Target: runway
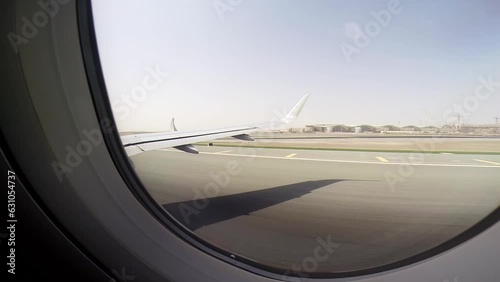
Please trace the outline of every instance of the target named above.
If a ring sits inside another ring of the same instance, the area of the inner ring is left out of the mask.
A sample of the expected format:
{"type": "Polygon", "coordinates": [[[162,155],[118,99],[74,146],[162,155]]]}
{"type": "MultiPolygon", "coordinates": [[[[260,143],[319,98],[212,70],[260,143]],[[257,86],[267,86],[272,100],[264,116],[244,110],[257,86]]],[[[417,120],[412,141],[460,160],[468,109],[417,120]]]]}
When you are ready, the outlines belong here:
{"type": "Polygon", "coordinates": [[[500,202],[500,155],[441,154],[328,151],[224,147],[197,147],[201,154],[195,155],[169,149],[146,152],[132,157],[138,175],[155,200],[179,221],[205,240],[236,255],[275,267],[292,268],[299,272],[313,271],[322,272],[352,271],[391,263],[414,255],[445,242],[472,226],[496,208],[500,202]]]}

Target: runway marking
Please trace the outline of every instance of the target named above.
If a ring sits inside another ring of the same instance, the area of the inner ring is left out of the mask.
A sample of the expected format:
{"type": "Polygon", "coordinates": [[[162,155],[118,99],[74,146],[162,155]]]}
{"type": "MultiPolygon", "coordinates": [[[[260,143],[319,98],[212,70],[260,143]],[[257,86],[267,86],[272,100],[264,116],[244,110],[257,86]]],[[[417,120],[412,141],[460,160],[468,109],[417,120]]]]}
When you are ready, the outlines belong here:
{"type": "Polygon", "coordinates": [[[489,161],[477,159],[474,159],[474,161],[476,161],[486,163],[500,166],[500,163],[489,161]]]}
{"type": "Polygon", "coordinates": [[[424,158],[420,157],[409,156],[408,159],[413,160],[422,161],[423,159],[424,158]]]}
{"type": "Polygon", "coordinates": [[[384,162],[388,162],[388,160],[382,157],[376,157],[379,161],[384,162]]]}
{"type": "MultiPolygon", "coordinates": [[[[482,168],[494,168],[498,169],[500,167],[496,165],[486,165],[464,164],[450,164],[428,163],[408,163],[386,162],[362,161],[338,160],[324,159],[302,158],[291,158],[268,156],[248,155],[240,154],[236,154],[218,153],[217,155],[223,156],[238,157],[252,158],[275,159],[287,160],[300,161],[313,161],[322,162],[345,163],[367,164],[384,165],[401,165],[439,167],[459,167],[482,168]]],[[[186,154],[187,153],[178,150],[164,149],[159,150],[180,153],[186,154]]],[[[215,155],[215,153],[205,152],[200,152],[199,154],[211,155],[215,155]]]]}
{"type": "Polygon", "coordinates": [[[293,154],[290,154],[284,157],[287,158],[291,158],[297,155],[296,153],[291,153],[293,154]]]}
{"type": "Polygon", "coordinates": [[[215,154],[222,154],[232,152],[232,150],[225,150],[227,151],[223,151],[212,153],[215,154]]]}

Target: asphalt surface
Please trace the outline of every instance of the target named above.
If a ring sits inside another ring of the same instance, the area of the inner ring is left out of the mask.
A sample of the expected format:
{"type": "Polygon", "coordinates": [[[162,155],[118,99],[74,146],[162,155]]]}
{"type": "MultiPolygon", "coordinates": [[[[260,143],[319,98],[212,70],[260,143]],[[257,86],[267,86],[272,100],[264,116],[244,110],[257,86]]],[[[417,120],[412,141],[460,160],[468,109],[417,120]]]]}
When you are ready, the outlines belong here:
{"type": "Polygon", "coordinates": [[[150,193],[167,211],[201,238],[236,255],[275,267],[294,268],[298,272],[329,272],[350,271],[379,266],[413,256],[449,240],[472,226],[500,205],[500,155],[437,154],[360,152],[212,147],[198,147],[200,154],[196,155],[169,149],[146,152],[132,157],[137,173],[150,193]]]}

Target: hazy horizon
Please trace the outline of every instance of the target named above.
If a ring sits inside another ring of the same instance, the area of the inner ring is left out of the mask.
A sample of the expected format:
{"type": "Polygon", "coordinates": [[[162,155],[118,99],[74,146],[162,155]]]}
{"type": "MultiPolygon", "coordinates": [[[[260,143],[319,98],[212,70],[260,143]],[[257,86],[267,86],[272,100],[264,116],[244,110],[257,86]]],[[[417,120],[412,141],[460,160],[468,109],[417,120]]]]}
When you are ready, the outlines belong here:
{"type": "Polygon", "coordinates": [[[455,113],[462,113],[464,124],[495,124],[494,117],[500,116],[500,32],[500,3],[494,0],[472,1],[370,1],[245,1],[233,6],[214,6],[217,1],[132,1],[102,0],[93,2],[98,45],[109,96],[121,131],[168,131],[171,118],[175,118],[178,130],[195,130],[269,121],[278,113],[289,109],[305,94],[312,94],[300,117],[289,127],[299,127],[309,124],[347,124],[441,126],[447,123],[456,123],[455,113]],[[364,47],[357,46],[355,40],[361,40],[360,30],[366,35],[366,27],[374,20],[379,26],[379,31],[364,47]],[[373,14],[380,14],[382,10],[390,12],[390,21],[377,22],[373,14]],[[148,90],[139,100],[131,94],[141,87],[148,90]],[[158,81],[150,76],[155,67],[162,73],[158,81]],[[346,58],[346,45],[357,49],[346,58]],[[481,84],[480,99],[473,95],[481,84]]]}

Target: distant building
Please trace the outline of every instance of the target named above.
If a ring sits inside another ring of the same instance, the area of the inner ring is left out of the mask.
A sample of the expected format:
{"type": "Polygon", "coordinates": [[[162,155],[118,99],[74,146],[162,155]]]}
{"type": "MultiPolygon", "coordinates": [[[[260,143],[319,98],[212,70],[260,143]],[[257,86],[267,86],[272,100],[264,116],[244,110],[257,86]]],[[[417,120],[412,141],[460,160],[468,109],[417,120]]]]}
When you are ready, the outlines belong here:
{"type": "Polygon", "coordinates": [[[356,133],[374,133],[379,132],[375,126],[367,125],[360,125],[355,127],[357,131],[356,131],[356,133]],[[356,128],[360,128],[358,129],[357,129],[356,128]],[[357,132],[358,131],[359,131],[361,132],[357,132]]]}
{"type": "Polygon", "coordinates": [[[448,134],[452,133],[456,133],[457,131],[457,127],[453,125],[445,125],[441,128],[440,133],[448,134]]]}
{"type": "Polygon", "coordinates": [[[445,125],[441,128],[434,126],[425,126],[421,127],[413,125],[409,125],[401,127],[393,125],[375,126],[366,124],[353,126],[340,124],[313,124],[311,125],[307,125],[302,129],[295,128],[290,130],[290,132],[299,132],[343,133],[373,133],[396,134],[473,134],[500,134],[500,125],[463,125],[459,126],[453,125],[445,125]]]}
{"type": "Polygon", "coordinates": [[[306,125],[306,132],[323,132],[325,131],[325,127],[322,125],[306,125]]]}
{"type": "Polygon", "coordinates": [[[306,132],[306,128],[288,128],[288,132],[291,133],[302,133],[306,132]]]}
{"type": "Polygon", "coordinates": [[[498,125],[463,125],[458,128],[458,132],[460,133],[469,134],[495,134],[499,133],[499,129],[498,125]]]}
{"type": "Polygon", "coordinates": [[[439,133],[439,131],[440,131],[438,127],[432,126],[425,126],[421,128],[422,133],[439,133]]]}
{"type": "Polygon", "coordinates": [[[405,132],[409,132],[411,133],[415,132],[419,132],[422,130],[418,127],[413,125],[407,125],[409,126],[405,126],[401,128],[401,131],[405,132]]]}
{"type": "Polygon", "coordinates": [[[331,133],[338,132],[343,133],[354,132],[354,128],[350,126],[334,124],[316,124],[314,125],[306,125],[306,129],[305,127],[306,132],[327,132],[331,133]]]}
{"type": "Polygon", "coordinates": [[[340,125],[334,125],[336,126],[332,126],[332,132],[338,132],[343,133],[354,132],[354,128],[352,126],[340,125]]]}
{"type": "Polygon", "coordinates": [[[381,133],[383,131],[400,131],[400,128],[394,125],[383,125],[385,126],[381,126],[380,129],[381,133]]]}

